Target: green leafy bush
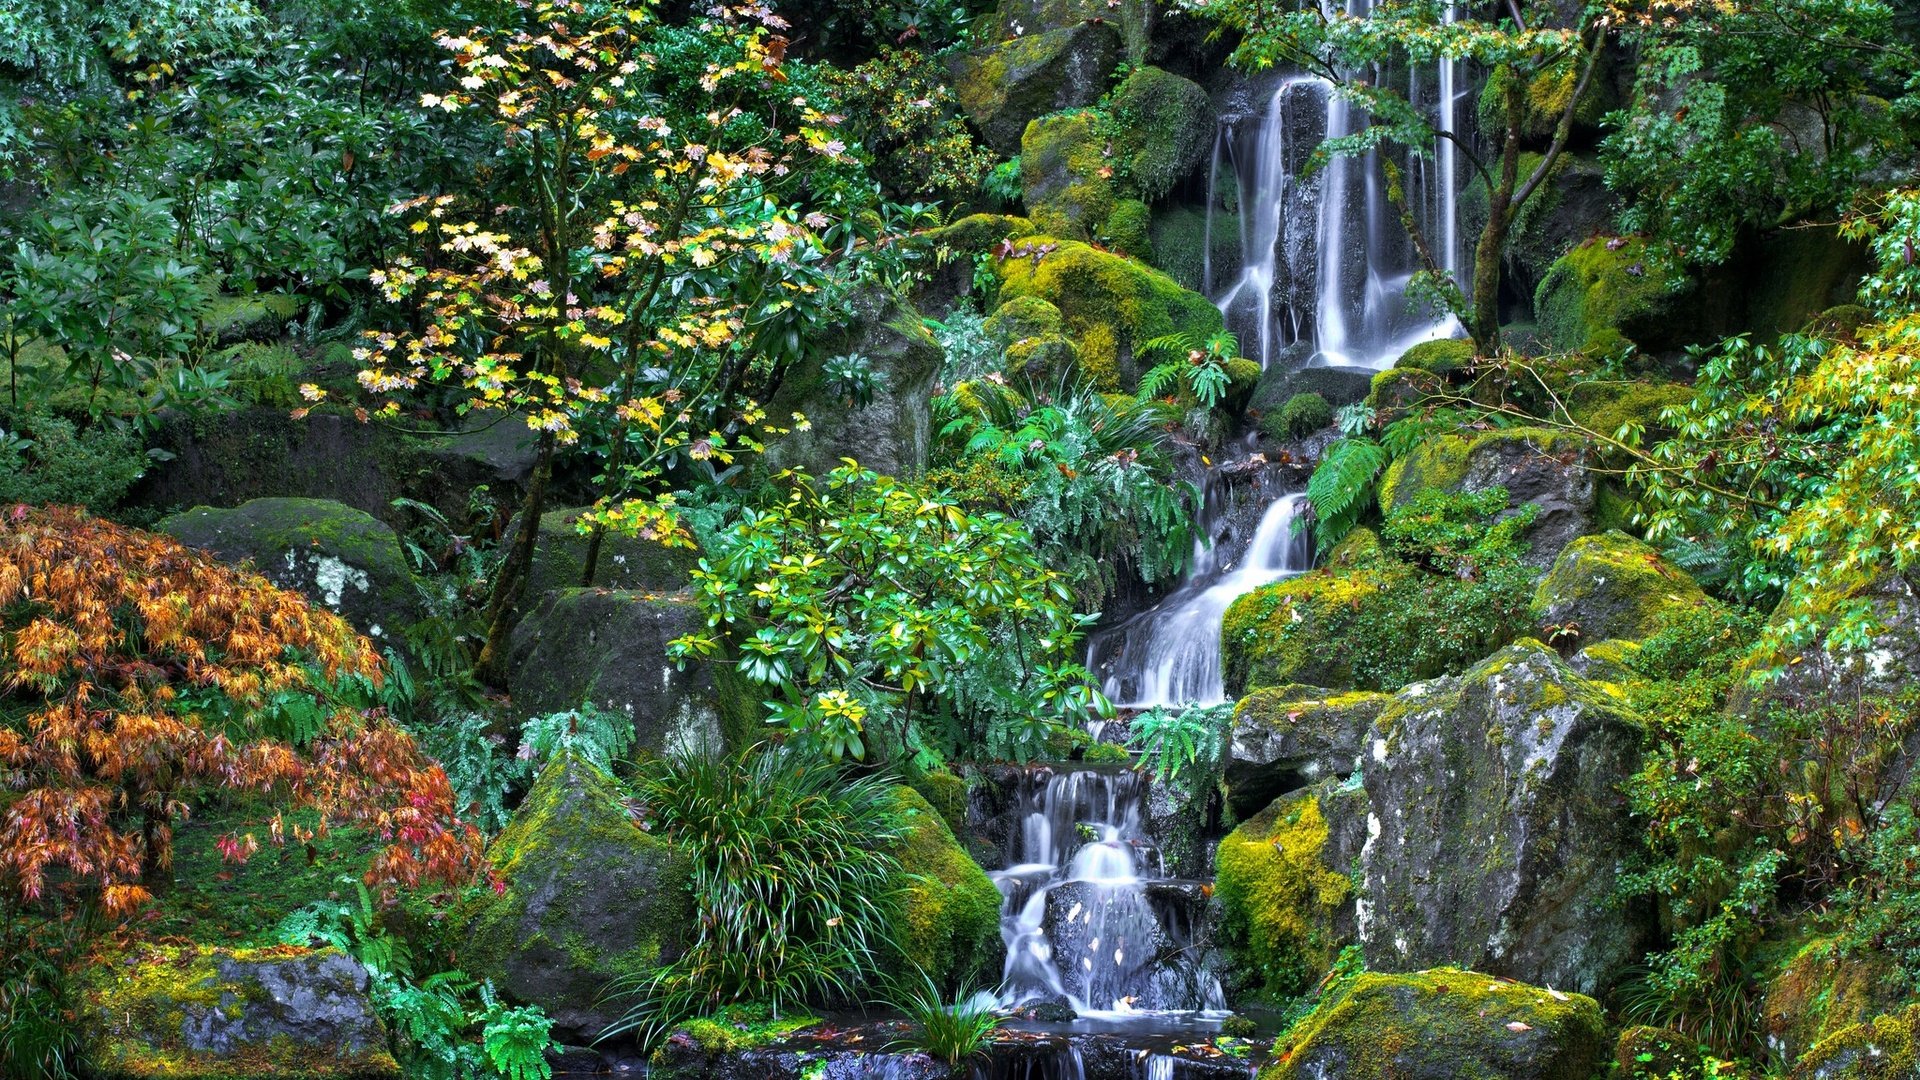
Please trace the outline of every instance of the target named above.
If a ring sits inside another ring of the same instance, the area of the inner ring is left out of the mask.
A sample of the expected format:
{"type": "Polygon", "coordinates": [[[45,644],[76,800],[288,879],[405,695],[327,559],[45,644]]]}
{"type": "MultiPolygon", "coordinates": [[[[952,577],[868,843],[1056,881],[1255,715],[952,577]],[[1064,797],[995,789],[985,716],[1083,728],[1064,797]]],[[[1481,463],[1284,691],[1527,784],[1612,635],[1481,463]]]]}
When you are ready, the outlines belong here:
{"type": "Polygon", "coordinates": [[[79,504],[98,514],[115,508],[144,473],[150,461],[133,432],[97,423],[82,430],[66,419],[39,411],[0,416],[0,487],[0,501],[39,504],[79,504]]]}
{"type": "Polygon", "coordinates": [[[779,1012],[826,995],[852,995],[874,969],[877,950],[886,936],[889,880],[900,868],[892,849],[902,837],[886,777],[849,777],[824,758],[789,750],[755,748],[720,757],[679,753],[643,767],[637,789],[650,823],[691,855],[697,920],[694,941],[683,956],[638,984],[616,988],[635,997],[634,1006],[612,1032],[634,1032],[648,1044],[688,1017],[740,1001],[761,1001],[779,1012]]]}
{"type": "Polygon", "coordinates": [[[1228,736],[1235,704],[1228,702],[1209,706],[1190,705],[1176,710],[1156,707],[1133,717],[1129,723],[1129,744],[1140,753],[1139,764],[1162,782],[1190,793],[1207,789],[1217,778],[1228,751],[1228,736]]]}
{"type": "Polygon", "coordinates": [[[1370,438],[1350,436],[1329,445],[1309,478],[1307,497],[1314,511],[1313,520],[1317,554],[1323,556],[1334,548],[1362,519],[1374,504],[1374,482],[1388,462],[1388,450],[1370,438]]]}
{"type": "Polygon", "coordinates": [[[903,1049],[921,1052],[946,1065],[957,1065],[983,1056],[990,1038],[1002,1023],[991,998],[963,991],[950,1002],[927,973],[920,971],[917,979],[893,990],[889,1004],[904,1015],[914,1026],[908,1033],[889,1044],[888,1050],[903,1049]]]}
{"type": "Polygon", "coordinates": [[[1272,438],[1303,438],[1329,426],[1334,420],[1334,411],[1324,397],[1317,393],[1307,392],[1293,395],[1280,408],[1263,419],[1261,426],[1263,433],[1272,438]]]}

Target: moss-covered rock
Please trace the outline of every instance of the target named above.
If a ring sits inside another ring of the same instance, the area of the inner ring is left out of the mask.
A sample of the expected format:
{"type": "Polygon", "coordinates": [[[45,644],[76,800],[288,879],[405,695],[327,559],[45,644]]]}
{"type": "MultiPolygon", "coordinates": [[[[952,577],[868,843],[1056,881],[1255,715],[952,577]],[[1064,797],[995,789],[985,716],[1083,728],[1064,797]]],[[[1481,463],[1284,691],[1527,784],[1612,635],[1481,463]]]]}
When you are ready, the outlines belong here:
{"type": "Polygon", "coordinates": [[[1564,548],[1536,589],[1531,612],[1538,627],[1577,627],[1580,638],[1597,642],[1611,638],[1639,640],[1652,635],[1672,620],[1694,610],[1714,604],[1693,579],[1645,543],[1619,531],[1577,538],[1564,548]]]}
{"type": "Polygon", "coordinates": [[[1820,935],[1800,943],[1762,987],[1759,1025],[1766,1044],[1782,1061],[1797,1061],[1808,1049],[1849,1027],[1870,1022],[1874,1017],[1898,1009],[1906,995],[1892,956],[1884,951],[1850,948],[1838,936],[1820,935]]]}
{"type": "Polygon", "coordinates": [[[905,298],[872,285],[849,296],[838,316],[839,332],[812,344],[808,357],[784,378],[767,403],[768,414],[785,424],[795,412],[805,416],[809,425],[770,441],[764,459],[769,468],[803,467],[821,475],[840,465],[843,457],[886,475],[910,477],[924,470],[931,447],[931,418],[928,404],[943,364],[943,352],[925,326],[921,315],[905,298]],[[825,378],[825,362],[836,355],[861,355],[879,380],[870,402],[860,406],[839,394],[825,378]]]}
{"type": "Polygon", "coordinates": [[[1057,306],[1039,296],[1023,295],[1009,298],[999,305],[985,321],[984,331],[1005,347],[1027,339],[1062,333],[1064,326],[1063,316],[1057,306]]]}
{"type": "Polygon", "coordinates": [[[1572,419],[1594,432],[1606,436],[1615,436],[1624,425],[1634,424],[1650,442],[1667,430],[1660,419],[1665,408],[1686,403],[1693,398],[1693,387],[1682,383],[1647,380],[1622,381],[1593,380],[1572,384],[1566,395],[1567,410],[1572,419]]]}
{"type": "MultiPolygon", "coordinates": [[[[1188,205],[1172,205],[1155,209],[1149,228],[1151,263],[1183,287],[1198,292],[1204,291],[1209,260],[1207,221],[1204,209],[1188,205]]],[[[1212,238],[1216,248],[1224,246],[1224,236],[1232,230],[1221,230],[1223,237],[1212,238]]],[[[1237,234],[1233,238],[1233,257],[1237,258],[1237,234]]]]}
{"type": "Polygon", "coordinates": [[[1632,1080],[1667,1080],[1675,1076],[1686,1076],[1688,1070],[1698,1064],[1702,1051],[1697,1040],[1675,1030],[1644,1025],[1636,1025],[1623,1029],[1615,1043],[1615,1061],[1618,1076],[1632,1080]]]}
{"type": "Polygon", "coordinates": [[[912,980],[916,967],[944,986],[993,980],[1002,952],[999,924],[1000,892],[960,844],[944,818],[914,787],[895,787],[893,811],[902,819],[904,840],[899,853],[901,872],[895,883],[898,912],[891,943],[882,950],[882,971],[912,980]]]}
{"type": "Polygon", "coordinates": [[[1134,68],[1111,93],[1106,107],[1114,122],[1118,166],[1134,197],[1150,202],[1160,199],[1204,161],[1214,135],[1214,116],[1206,90],[1190,80],[1149,65],[1134,68]]]}
{"type": "Polygon", "coordinates": [[[1363,691],[1333,693],[1314,686],[1290,685],[1257,689],[1240,700],[1235,707],[1226,775],[1232,805],[1250,811],[1283,793],[1326,778],[1344,778],[1357,771],[1376,719],[1391,699],[1387,694],[1363,691]]]}
{"type": "Polygon", "coordinates": [[[94,963],[85,977],[81,1022],[92,1072],[104,1080],[155,1080],[190,1076],[199,1080],[275,1080],[291,1076],[324,1080],[398,1080],[401,1070],[387,1050],[387,1036],[369,997],[369,978],[362,966],[338,950],[284,946],[262,949],[231,949],[186,945],[137,947],[94,963]]]}
{"type": "Polygon", "coordinates": [[[1920,1004],[1913,1004],[1901,1011],[1887,1014],[1843,1029],[1812,1047],[1792,1069],[1788,1080],[1893,1080],[1920,1075],[1920,1004]]]}
{"type": "MultiPolygon", "coordinates": [[[[580,529],[580,519],[588,508],[563,508],[543,513],[525,596],[535,604],[549,592],[590,585],[623,590],[669,593],[686,588],[700,555],[695,547],[667,547],[657,542],[611,532],[604,533],[593,582],[584,581],[585,563],[591,537],[580,529]]],[[[519,526],[517,518],[508,529],[508,543],[519,526]]]]}
{"type": "Polygon", "coordinates": [[[1405,974],[1363,973],[1342,984],[1275,1046],[1276,1062],[1260,1072],[1260,1080],[1314,1080],[1341,1077],[1411,1080],[1588,1080],[1601,1068],[1607,1048],[1604,1016],[1592,998],[1497,979],[1452,967],[1405,974]]]}
{"type": "Polygon", "coordinates": [[[1008,255],[994,263],[1004,303],[1028,295],[1046,300],[1059,308],[1070,336],[1078,342],[1080,374],[1104,390],[1130,389],[1141,373],[1134,362],[1134,350],[1154,338],[1176,333],[1211,335],[1224,327],[1219,310],[1202,295],[1188,291],[1163,274],[1142,263],[1071,240],[1036,235],[1014,242],[1008,255]]]}
{"type": "Polygon", "coordinates": [[[1366,399],[1375,373],[1370,369],[1347,367],[1296,367],[1292,364],[1277,360],[1265,369],[1251,401],[1252,407],[1263,411],[1275,410],[1299,393],[1316,393],[1336,408],[1366,399]]]}
{"type": "Polygon", "coordinates": [[[1442,391],[1446,384],[1443,377],[1419,368],[1397,366],[1371,374],[1364,400],[1385,421],[1389,422],[1403,411],[1442,391]]]}
{"type": "Polygon", "coordinates": [[[1508,491],[1513,514],[1529,503],[1537,508],[1527,534],[1529,563],[1545,568],[1572,539],[1592,530],[1597,488],[1587,465],[1591,451],[1585,439],[1558,430],[1524,427],[1440,435],[1426,440],[1388,466],[1379,486],[1379,503],[1383,514],[1410,504],[1422,490],[1482,491],[1499,485],[1508,491]]]}
{"type": "Polygon", "coordinates": [[[514,630],[508,658],[513,710],[519,719],[573,709],[587,702],[606,713],[627,717],[634,725],[636,750],[657,753],[673,749],[710,750],[758,737],[759,699],[729,663],[690,664],[683,670],[665,655],[669,641],[705,629],[704,616],[687,597],[641,591],[571,588],[548,593],[514,630]]]}
{"type": "Polygon", "coordinates": [[[329,500],[291,498],[256,499],[231,510],[201,507],[163,519],[156,527],[189,546],[205,550],[227,563],[250,564],[280,587],[296,590],[344,617],[375,641],[389,644],[401,642],[404,630],[422,618],[420,596],[395,530],[366,512],[329,500]]]}
{"type": "Polygon", "coordinates": [[[460,912],[470,932],[461,962],[469,973],[488,978],[511,1000],[541,1005],[554,1020],[557,1037],[586,1043],[619,1018],[623,1007],[606,993],[617,981],[644,978],[677,955],[694,929],[689,860],[668,842],[645,831],[629,816],[615,781],[603,771],[567,752],[547,765],[506,829],[491,844],[487,854],[506,889],[499,894],[483,889],[460,912]]]}
{"type": "Polygon", "coordinates": [[[1307,392],[1294,395],[1277,410],[1262,418],[1261,430],[1264,435],[1277,439],[1303,439],[1331,425],[1334,418],[1334,409],[1324,397],[1316,393],[1307,392]]]}
{"type": "Polygon", "coordinates": [[[1004,154],[1018,153],[1028,122],[1054,112],[1091,105],[1101,97],[1124,53],[1120,31],[1109,22],[1075,21],[1070,22],[1026,22],[1017,35],[1011,33],[996,42],[956,57],[952,64],[955,98],[988,145],[1004,154]]]}
{"type": "Polygon", "coordinates": [[[1539,329],[1549,344],[1555,349],[1612,355],[1631,343],[1645,350],[1659,350],[1681,343],[1674,330],[1674,312],[1693,286],[1671,255],[1640,237],[1593,237],[1560,257],[1542,279],[1534,297],[1539,329]]]}
{"type": "Polygon", "coordinates": [[[1102,128],[1102,115],[1089,109],[1042,117],[1029,124],[1021,140],[1020,157],[1025,204],[1036,227],[1046,235],[1083,240],[1096,240],[1122,197],[1116,177],[1113,141],[1102,128]]]}
{"type": "Polygon", "coordinates": [[[1498,975],[1591,993],[1604,991],[1641,952],[1642,919],[1614,898],[1620,861],[1635,833],[1620,787],[1637,769],[1643,732],[1617,687],[1585,680],[1539,642],[1521,640],[1459,676],[1409,686],[1396,695],[1377,721],[1362,775],[1378,828],[1362,857],[1365,880],[1361,936],[1369,964],[1385,970],[1415,970],[1440,961],[1464,962],[1498,975]]]}
{"type": "Polygon", "coordinates": [[[1376,563],[1347,567],[1327,567],[1272,583],[1235,599],[1224,615],[1221,634],[1222,673],[1229,694],[1295,683],[1343,689],[1357,686],[1352,654],[1338,639],[1343,624],[1335,616],[1405,582],[1406,574],[1398,565],[1376,563]]]}
{"type": "Polygon", "coordinates": [[[1347,870],[1365,838],[1365,797],[1358,789],[1327,782],[1282,797],[1244,822],[1220,842],[1216,855],[1215,895],[1222,910],[1221,936],[1235,964],[1239,994],[1282,999],[1309,991],[1329,969],[1341,948],[1351,941],[1354,929],[1354,889],[1347,870]]]}
{"type": "Polygon", "coordinates": [[[923,772],[909,783],[935,810],[957,838],[967,834],[968,785],[965,779],[947,771],[923,772]]]}
{"type": "Polygon", "coordinates": [[[1475,358],[1473,342],[1467,340],[1446,338],[1422,342],[1406,350],[1395,362],[1394,368],[1417,370],[1444,376],[1461,370],[1472,364],[1475,358]]]}
{"type": "Polygon", "coordinates": [[[1151,263],[1153,259],[1151,231],[1151,211],[1145,202],[1134,198],[1125,198],[1118,201],[1097,232],[1097,238],[1101,244],[1109,249],[1130,257],[1151,263]]]}
{"type": "Polygon", "coordinates": [[[1769,630],[1781,631],[1788,625],[1827,626],[1831,606],[1844,600],[1865,604],[1876,630],[1864,649],[1833,641],[1823,630],[1820,635],[1779,655],[1757,650],[1743,665],[1743,675],[1777,668],[1777,677],[1758,682],[1742,678],[1730,696],[1727,708],[1732,715],[1759,716],[1773,708],[1801,709],[1903,692],[1920,683],[1920,589],[1900,572],[1887,572],[1844,597],[1834,593],[1787,597],[1769,616],[1769,630]]]}

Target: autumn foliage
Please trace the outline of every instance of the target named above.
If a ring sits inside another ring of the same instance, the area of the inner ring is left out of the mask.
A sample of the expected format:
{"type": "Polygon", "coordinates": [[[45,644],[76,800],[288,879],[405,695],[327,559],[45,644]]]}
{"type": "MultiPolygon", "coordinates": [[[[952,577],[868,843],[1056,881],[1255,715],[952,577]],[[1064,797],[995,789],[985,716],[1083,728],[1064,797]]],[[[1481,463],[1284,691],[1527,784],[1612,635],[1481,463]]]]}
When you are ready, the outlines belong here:
{"type": "MultiPolygon", "coordinates": [[[[480,863],[480,837],[457,817],[449,780],[383,712],[339,704],[331,691],[343,679],[380,683],[380,657],[340,619],[253,574],[221,565],[168,539],[92,518],[77,509],[13,506],[0,519],[0,847],[0,906],[35,903],[52,909],[94,901],[111,914],[125,914],[149,898],[142,877],[169,864],[172,828],[191,814],[197,797],[219,790],[254,794],[282,809],[313,808],[321,825],[351,823],[376,833],[389,844],[368,869],[369,884],[385,888],[470,881],[480,863]],[[307,722],[288,724],[290,700],[307,722]]],[[[260,839],[247,834],[224,837],[220,847],[236,862],[256,850],[260,839]]],[[[278,815],[264,829],[269,843],[304,835],[278,815]]]]}

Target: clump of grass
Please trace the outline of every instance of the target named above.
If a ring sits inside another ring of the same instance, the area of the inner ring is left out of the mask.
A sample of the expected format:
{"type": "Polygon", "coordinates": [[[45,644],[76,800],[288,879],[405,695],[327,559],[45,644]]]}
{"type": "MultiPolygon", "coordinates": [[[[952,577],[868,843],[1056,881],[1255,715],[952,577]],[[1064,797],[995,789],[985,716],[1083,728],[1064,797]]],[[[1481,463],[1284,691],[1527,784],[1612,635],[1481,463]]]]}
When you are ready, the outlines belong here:
{"type": "Polygon", "coordinates": [[[925,971],[919,971],[917,979],[896,987],[888,1004],[906,1015],[914,1026],[911,1033],[893,1041],[886,1048],[890,1051],[902,1049],[922,1052],[947,1065],[956,1065],[982,1056],[989,1041],[1003,1020],[978,994],[963,990],[950,1003],[925,971]]]}

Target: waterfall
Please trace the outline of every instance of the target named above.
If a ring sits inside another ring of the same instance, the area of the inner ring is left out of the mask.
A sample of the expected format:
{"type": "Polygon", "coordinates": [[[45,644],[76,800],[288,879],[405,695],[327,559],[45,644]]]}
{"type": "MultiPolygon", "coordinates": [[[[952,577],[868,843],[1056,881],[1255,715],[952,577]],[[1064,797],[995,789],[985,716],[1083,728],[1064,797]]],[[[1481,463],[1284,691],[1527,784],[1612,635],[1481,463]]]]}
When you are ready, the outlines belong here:
{"type": "MultiPolygon", "coordinates": [[[[1268,367],[1287,346],[1304,339],[1311,345],[1311,364],[1379,369],[1390,366],[1405,349],[1421,341],[1460,335],[1462,328],[1452,315],[1438,317],[1410,303],[1407,291],[1418,260],[1388,195],[1380,151],[1331,157],[1314,176],[1301,176],[1310,152],[1324,140],[1360,135],[1367,128],[1366,112],[1343,97],[1325,79],[1297,76],[1280,81],[1245,147],[1232,121],[1222,123],[1210,172],[1207,235],[1212,236],[1214,177],[1226,156],[1240,181],[1241,275],[1213,297],[1232,327],[1241,333],[1243,350],[1268,367]]],[[[1411,159],[1402,179],[1440,267],[1460,279],[1466,265],[1458,220],[1460,173],[1457,146],[1438,137],[1430,156],[1411,159]]],[[[1408,72],[1408,99],[1428,111],[1439,131],[1458,132],[1460,87],[1457,61],[1438,64],[1430,94],[1420,69],[1408,72]]],[[[1374,0],[1343,0],[1346,16],[1365,17],[1374,0]]],[[[1443,17],[1456,18],[1450,3],[1443,17]]]]}
{"type": "Polygon", "coordinates": [[[1218,984],[1201,967],[1186,936],[1207,900],[1200,883],[1171,880],[1144,823],[1148,780],[1133,771],[1088,769],[1062,772],[1038,768],[1022,775],[1016,796],[1022,816],[1007,868],[990,874],[1003,894],[1002,930],[1007,949],[999,1000],[1004,1007],[1063,1001],[1082,1017],[1106,1017],[1143,1012],[1220,1010],[1224,1005],[1218,984]]]}
{"type": "MultiPolygon", "coordinates": [[[[1197,551],[1187,581],[1159,605],[1129,622],[1119,633],[1119,649],[1113,656],[1103,690],[1109,698],[1127,708],[1219,703],[1226,700],[1220,656],[1220,635],[1225,612],[1234,599],[1263,585],[1311,569],[1311,549],[1307,533],[1294,527],[1306,507],[1305,495],[1296,493],[1280,497],[1267,506],[1248,546],[1236,565],[1222,559],[1224,544],[1214,543],[1197,551]]],[[[1208,523],[1202,522],[1201,535],[1209,536],[1208,523]]]]}

